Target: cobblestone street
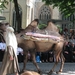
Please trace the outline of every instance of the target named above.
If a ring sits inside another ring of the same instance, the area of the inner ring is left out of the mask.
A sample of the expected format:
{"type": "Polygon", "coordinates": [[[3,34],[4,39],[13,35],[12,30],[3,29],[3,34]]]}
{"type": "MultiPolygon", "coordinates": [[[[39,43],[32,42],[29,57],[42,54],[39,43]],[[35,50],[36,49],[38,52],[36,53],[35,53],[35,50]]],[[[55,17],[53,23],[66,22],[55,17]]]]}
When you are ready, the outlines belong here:
{"type": "MultiPolygon", "coordinates": [[[[75,63],[65,63],[63,70],[64,71],[60,74],[59,75],[75,75],[75,63]]],[[[47,75],[47,74],[52,67],[54,63],[38,63],[39,66],[42,71],[43,75],[47,75]]],[[[29,70],[37,71],[36,67],[32,64],[34,63],[28,62],[26,66],[26,69],[29,70]]],[[[56,71],[58,71],[60,66],[60,62],[55,69],[52,75],[57,75],[59,74],[56,74],[56,71]]],[[[19,63],[20,67],[21,70],[23,66],[23,63],[19,63]]],[[[0,64],[1,66],[1,62],[0,64]]]]}
{"type": "MultiPolygon", "coordinates": [[[[59,75],[75,75],[75,63],[65,63],[64,68],[62,73],[60,74],[59,75]]],[[[38,63],[39,66],[43,73],[43,75],[47,75],[47,74],[50,70],[54,64],[55,63],[38,63]]],[[[35,66],[31,63],[28,63],[26,69],[31,70],[36,70],[35,66]]],[[[56,71],[58,71],[60,66],[60,62],[55,69],[52,75],[57,75],[59,74],[56,74],[56,71]]],[[[21,63],[20,65],[22,65],[21,63]]]]}

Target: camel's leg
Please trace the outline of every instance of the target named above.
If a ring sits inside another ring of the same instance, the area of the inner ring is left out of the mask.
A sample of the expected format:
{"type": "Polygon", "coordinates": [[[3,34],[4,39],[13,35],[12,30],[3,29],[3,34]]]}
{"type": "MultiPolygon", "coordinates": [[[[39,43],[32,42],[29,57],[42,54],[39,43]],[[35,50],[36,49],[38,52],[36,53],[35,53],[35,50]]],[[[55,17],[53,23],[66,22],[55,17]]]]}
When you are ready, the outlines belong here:
{"type": "Polygon", "coordinates": [[[33,64],[35,65],[39,73],[41,73],[41,71],[36,61],[35,56],[35,52],[33,52],[35,51],[31,52],[31,56],[33,64]]]}
{"type": "Polygon", "coordinates": [[[49,71],[48,75],[52,75],[53,72],[55,68],[58,63],[59,62],[55,61],[54,65],[50,71],[49,71]]]}
{"type": "Polygon", "coordinates": [[[63,53],[61,53],[61,65],[59,71],[57,72],[58,74],[62,72],[65,60],[63,53]]]}
{"type": "Polygon", "coordinates": [[[24,72],[25,68],[26,68],[26,64],[28,59],[27,60],[28,55],[28,51],[24,51],[24,52],[23,56],[24,54],[23,66],[22,72],[24,72]]]}
{"type": "Polygon", "coordinates": [[[55,57],[55,61],[54,65],[48,74],[49,75],[51,75],[53,72],[59,61],[60,53],[61,52],[55,51],[54,53],[55,57]]]}

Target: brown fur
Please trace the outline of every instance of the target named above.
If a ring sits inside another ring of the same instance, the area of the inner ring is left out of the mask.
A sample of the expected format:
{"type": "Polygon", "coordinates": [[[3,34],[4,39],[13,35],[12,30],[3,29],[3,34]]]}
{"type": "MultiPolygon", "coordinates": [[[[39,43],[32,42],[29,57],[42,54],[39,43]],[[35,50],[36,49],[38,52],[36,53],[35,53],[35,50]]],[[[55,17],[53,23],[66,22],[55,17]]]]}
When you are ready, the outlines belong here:
{"type": "Polygon", "coordinates": [[[32,71],[25,71],[25,72],[20,75],[41,75],[39,73],[32,71]]]}
{"type": "Polygon", "coordinates": [[[32,28],[31,30],[32,25],[31,28],[29,24],[29,28],[28,26],[24,31],[24,32],[23,32],[19,34],[17,34],[17,38],[20,48],[21,46],[24,50],[25,59],[24,60],[24,65],[23,69],[24,71],[27,61],[27,56],[28,50],[30,50],[31,56],[33,63],[36,67],[38,70],[39,73],[40,71],[40,69],[37,64],[35,58],[35,52],[43,52],[47,51],[51,49],[52,50],[53,49],[54,50],[55,58],[56,59],[55,64],[51,70],[50,73],[52,73],[53,72],[55,67],[59,61],[60,60],[61,60],[61,64],[59,72],[62,71],[64,63],[64,57],[62,53],[63,46],[64,44],[64,40],[62,36],[58,33],[59,31],[57,27],[51,22],[49,22],[47,27],[46,28],[46,29],[41,30],[37,30],[37,32],[45,33],[45,30],[48,31],[48,35],[50,30],[56,33],[56,35],[63,39],[63,41],[60,41],[60,42],[56,44],[48,42],[44,42],[38,41],[39,42],[35,41],[26,40],[19,36],[26,34],[24,33],[25,31],[26,33],[28,29],[28,32],[30,30],[31,32],[32,28]]]}

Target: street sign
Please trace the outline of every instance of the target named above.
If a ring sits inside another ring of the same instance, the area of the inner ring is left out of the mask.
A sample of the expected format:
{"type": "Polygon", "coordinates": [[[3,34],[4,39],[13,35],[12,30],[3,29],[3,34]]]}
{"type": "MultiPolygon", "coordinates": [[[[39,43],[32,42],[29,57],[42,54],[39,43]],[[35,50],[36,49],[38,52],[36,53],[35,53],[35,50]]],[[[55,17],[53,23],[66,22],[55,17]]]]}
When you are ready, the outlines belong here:
{"type": "Polygon", "coordinates": [[[6,17],[2,16],[0,16],[0,20],[6,20],[6,17]]]}

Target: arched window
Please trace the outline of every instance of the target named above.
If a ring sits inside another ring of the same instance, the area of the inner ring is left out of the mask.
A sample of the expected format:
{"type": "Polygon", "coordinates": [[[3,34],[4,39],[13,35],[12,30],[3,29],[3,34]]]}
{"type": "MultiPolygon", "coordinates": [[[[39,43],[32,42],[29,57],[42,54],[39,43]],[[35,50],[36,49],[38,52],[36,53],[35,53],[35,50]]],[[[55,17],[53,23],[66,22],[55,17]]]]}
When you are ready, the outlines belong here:
{"type": "Polygon", "coordinates": [[[71,23],[64,24],[62,25],[63,29],[66,28],[70,29],[74,29],[74,24],[73,20],[75,19],[74,16],[74,14],[73,14],[68,17],[64,17],[66,16],[62,15],[62,20],[69,21],[71,21],[71,23]]]}
{"type": "Polygon", "coordinates": [[[51,18],[51,12],[49,6],[45,5],[41,7],[39,15],[40,22],[43,23],[47,24],[47,20],[48,22],[51,18]]]}
{"type": "Polygon", "coordinates": [[[33,19],[33,7],[31,10],[31,22],[33,19]]]}
{"type": "MultiPolygon", "coordinates": [[[[18,25],[16,19],[16,14],[15,9],[14,7],[13,14],[13,20],[12,25],[16,32],[17,30],[18,32],[18,25]]],[[[20,25],[23,23],[22,22],[22,9],[19,5],[19,12],[21,20],[20,25]]],[[[21,26],[20,26],[20,27],[21,27],[21,26]]]]}

